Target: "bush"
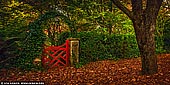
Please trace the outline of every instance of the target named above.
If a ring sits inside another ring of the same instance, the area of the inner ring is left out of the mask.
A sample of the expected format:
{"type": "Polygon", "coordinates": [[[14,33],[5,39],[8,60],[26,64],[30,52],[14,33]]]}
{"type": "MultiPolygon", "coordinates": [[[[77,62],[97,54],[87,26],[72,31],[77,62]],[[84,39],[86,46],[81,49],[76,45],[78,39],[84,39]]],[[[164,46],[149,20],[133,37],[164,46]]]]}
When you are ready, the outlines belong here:
{"type": "MultiPolygon", "coordinates": [[[[122,58],[128,58],[135,57],[139,55],[139,52],[135,37],[134,35],[113,34],[111,35],[99,33],[92,31],[90,32],[79,32],[76,37],[76,38],[80,38],[80,62],[86,63],[89,62],[95,61],[97,60],[112,59],[116,60],[122,58]]],[[[71,36],[69,32],[65,32],[60,35],[59,41],[62,41],[63,44],[65,40],[66,39],[71,36]]]]}
{"type": "Polygon", "coordinates": [[[164,53],[167,51],[162,47],[164,46],[163,37],[161,36],[157,36],[157,34],[155,38],[156,46],[156,52],[157,54],[164,53]]]}
{"type": "MultiPolygon", "coordinates": [[[[127,58],[138,57],[139,55],[139,51],[138,46],[137,44],[135,35],[125,34],[113,34],[111,35],[99,33],[92,31],[90,32],[79,32],[76,37],[76,38],[80,38],[80,62],[84,64],[90,62],[96,61],[98,60],[111,59],[118,60],[116,59],[127,58]]],[[[156,52],[159,53],[164,52],[162,40],[160,37],[156,36],[155,41],[156,39],[156,52]]],[[[72,35],[68,32],[65,32],[60,35],[60,37],[59,41],[62,41],[63,44],[66,41],[64,40],[68,38],[72,35]]]]}
{"type": "Polygon", "coordinates": [[[59,45],[63,45],[61,44],[65,43],[66,39],[70,37],[71,37],[71,33],[68,31],[64,32],[63,32],[59,35],[57,44],[59,45]]]}
{"type": "Polygon", "coordinates": [[[170,50],[170,19],[168,20],[167,20],[164,26],[164,32],[163,36],[164,48],[169,54],[170,50]]]}

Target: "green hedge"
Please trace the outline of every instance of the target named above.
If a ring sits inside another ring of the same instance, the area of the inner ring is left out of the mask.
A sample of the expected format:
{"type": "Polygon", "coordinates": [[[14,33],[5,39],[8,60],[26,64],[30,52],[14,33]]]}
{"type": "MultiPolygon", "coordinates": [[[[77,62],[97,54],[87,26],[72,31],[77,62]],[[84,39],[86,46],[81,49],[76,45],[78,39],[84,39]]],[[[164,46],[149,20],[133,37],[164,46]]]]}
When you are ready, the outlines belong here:
{"type": "MultiPolygon", "coordinates": [[[[76,38],[80,38],[80,62],[83,63],[92,62],[92,61],[108,59],[114,59],[127,58],[138,57],[139,55],[139,51],[135,37],[135,35],[121,34],[114,34],[110,35],[99,33],[92,31],[90,32],[79,32],[76,37],[76,38]]],[[[156,37],[156,48],[157,53],[159,53],[163,52],[162,43],[162,39],[159,38],[161,37],[156,37]]],[[[71,37],[70,33],[68,32],[64,32],[60,35],[59,42],[60,40],[59,44],[64,43],[67,38],[71,37]]]]}
{"type": "Polygon", "coordinates": [[[107,59],[112,59],[127,58],[137,56],[139,53],[134,36],[117,35],[113,35],[109,36],[109,35],[100,34],[93,32],[84,32],[78,34],[78,35],[80,39],[80,57],[82,58],[86,58],[88,60],[93,61],[107,59]],[[130,38],[132,39],[129,39],[130,38]]]}
{"type": "Polygon", "coordinates": [[[166,52],[170,53],[170,19],[168,20],[167,20],[165,25],[164,26],[164,35],[163,36],[164,48],[166,51],[166,52]]]}

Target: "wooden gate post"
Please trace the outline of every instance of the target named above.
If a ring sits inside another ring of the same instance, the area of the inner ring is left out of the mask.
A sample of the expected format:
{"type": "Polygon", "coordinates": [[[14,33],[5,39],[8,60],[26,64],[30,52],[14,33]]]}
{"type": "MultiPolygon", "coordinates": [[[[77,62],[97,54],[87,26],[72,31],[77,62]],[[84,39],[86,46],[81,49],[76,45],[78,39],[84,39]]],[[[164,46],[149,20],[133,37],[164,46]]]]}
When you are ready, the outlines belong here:
{"type": "Polygon", "coordinates": [[[77,38],[71,38],[67,39],[70,41],[70,62],[71,66],[74,66],[75,63],[79,63],[79,40],[81,39],[77,38]]]}

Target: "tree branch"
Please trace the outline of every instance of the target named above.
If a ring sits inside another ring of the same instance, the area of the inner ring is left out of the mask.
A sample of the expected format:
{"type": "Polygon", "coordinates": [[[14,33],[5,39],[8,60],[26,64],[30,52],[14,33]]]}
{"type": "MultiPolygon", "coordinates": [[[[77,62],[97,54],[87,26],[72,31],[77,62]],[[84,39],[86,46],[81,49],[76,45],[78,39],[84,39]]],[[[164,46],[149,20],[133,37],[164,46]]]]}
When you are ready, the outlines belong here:
{"type": "Polygon", "coordinates": [[[121,10],[131,19],[133,19],[133,13],[122,4],[121,4],[120,0],[112,0],[113,3],[121,10]]]}
{"type": "MultiPolygon", "coordinates": [[[[156,17],[158,14],[160,7],[162,4],[163,0],[147,0],[146,8],[145,11],[146,13],[150,13],[154,16],[156,17]]],[[[152,17],[151,15],[150,17],[152,17]]]]}
{"type": "Polygon", "coordinates": [[[142,12],[142,0],[131,0],[132,4],[132,10],[134,15],[141,14],[142,12]]]}

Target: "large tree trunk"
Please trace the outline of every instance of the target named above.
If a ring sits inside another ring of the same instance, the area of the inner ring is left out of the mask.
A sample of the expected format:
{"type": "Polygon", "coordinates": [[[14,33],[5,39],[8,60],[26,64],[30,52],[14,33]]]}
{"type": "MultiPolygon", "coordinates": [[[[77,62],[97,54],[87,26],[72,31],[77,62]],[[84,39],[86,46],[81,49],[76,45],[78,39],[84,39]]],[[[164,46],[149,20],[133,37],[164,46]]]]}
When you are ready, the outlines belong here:
{"type": "MultiPolygon", "coordinates": [[[[137,38],[138,45],[140,52],[142,63],[142,74],[152,74],[157,73],[157,67],[158,69],[157,62],[157,58],[155,52],[155,42],[154,37],[155,23],[151,22],[151,23],[148,21],[142,21],[146,23],[144,23],[142,25],[138,19],[133,22],[133,23],[136,33],[136,40],[137,38]]],[[[153,19],[152,21],[154,21],[153,19]]]]}
{"type": "Polygon", "coordinates": [[[143,10],[142,5],[142,0],[137,0],[139,1],[133,1],[132,5],[133,9],[132,8],[133,12],[134,15],[132,19],[136,35],[136,40],[137,38],[138,45],[140,52],[142,64],[142,74],[153,74],[158,72],[157,59],[155,51],[155,33],[156,21],[159,9],[159,8],[161,4],[160,2],[155,2],[148,0],[147,3],[146,8],[147,9],[143,10]]]}
{"type": "Polygon", "coordinates": [[[163,0],[145,0],[148,2],[145,5],[141,2],[144,0],[131,0],[132,4],[132,11],[131,11],[121,4],[120,0],[112,0],[115,5],[121,10],[133,21],[133,25],[135,30],[136,37],[138,44],[138,45],[140,52],[142,63],[142,73],[145,74],[153,74],[158,72],[157,59],[155,52],[155,42],[154,35],[156,23],[157,15],[163,0]]]}

